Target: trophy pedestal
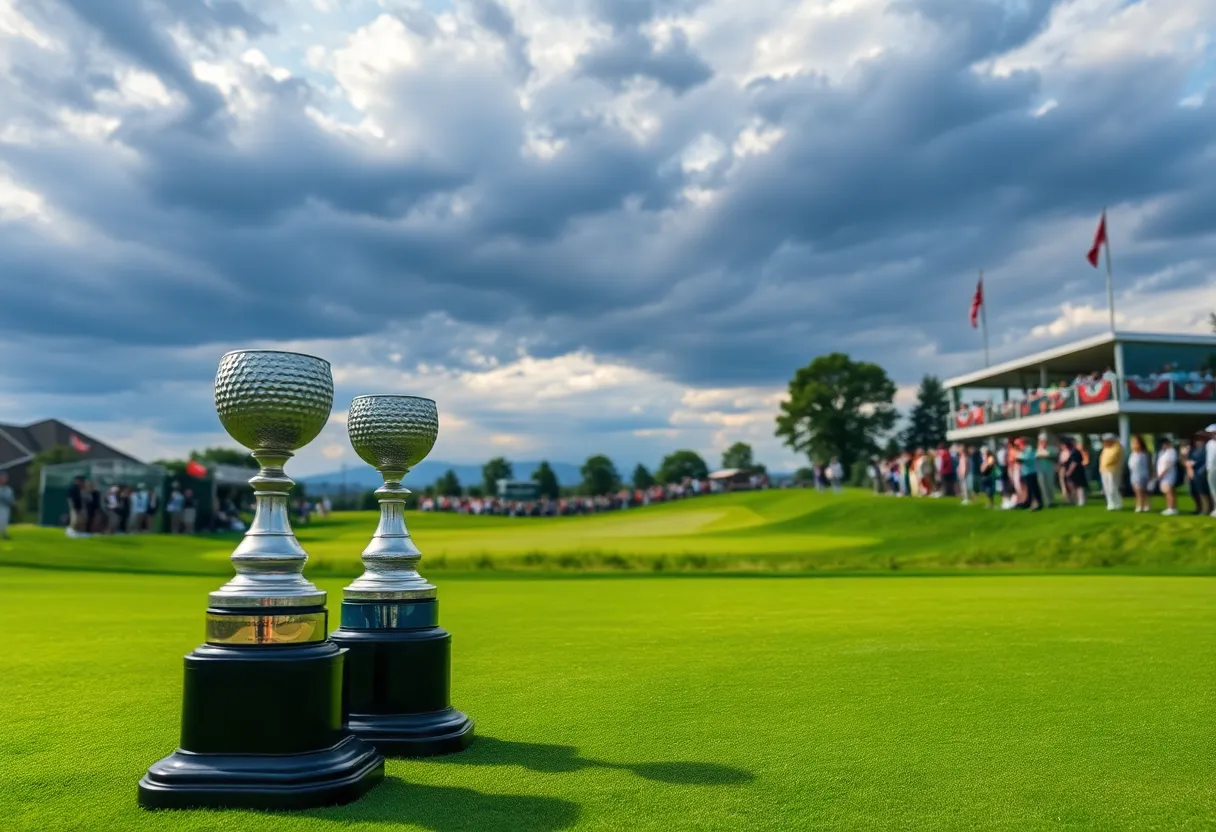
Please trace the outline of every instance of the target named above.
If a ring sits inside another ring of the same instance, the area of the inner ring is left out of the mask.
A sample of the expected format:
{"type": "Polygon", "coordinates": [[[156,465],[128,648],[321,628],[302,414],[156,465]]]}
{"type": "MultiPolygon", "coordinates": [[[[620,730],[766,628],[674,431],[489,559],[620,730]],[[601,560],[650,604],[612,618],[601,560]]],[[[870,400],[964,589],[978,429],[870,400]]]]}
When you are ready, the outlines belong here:
{"type": "Polygon", "coordinates": [[[342,725],[342,681],[345,652],[327,641],[295,646],[225,646],[205,644],[186,656],[180,749],[151,766],[138,785],[139,805],[150,808],[226,807],[269,810],[304,809],[348,803],[363,795],[383,778],[384,758],[366,743],[352,736],[342,725]]]}
{"type": "Polygon", "coordinates": [[[330,634],[331,641],[348,650],[345,667],[345,709],[350,732],[375,746],[383,755],[397,757],[423,757],[453,753],[466,749],[473,739],[474,722],[450,704],[450,634],[437,625],[437,603],[434,599],[403,602],[342,602],[342,627],[330,634]]]}

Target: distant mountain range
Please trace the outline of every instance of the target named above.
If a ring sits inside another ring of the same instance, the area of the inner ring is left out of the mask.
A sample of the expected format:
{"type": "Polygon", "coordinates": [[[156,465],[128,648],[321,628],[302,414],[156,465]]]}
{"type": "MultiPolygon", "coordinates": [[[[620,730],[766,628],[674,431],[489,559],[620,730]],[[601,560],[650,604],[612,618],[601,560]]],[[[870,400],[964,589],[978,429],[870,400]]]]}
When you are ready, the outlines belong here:
{"type": "MultiPolygon", "coordinates": [[[[361,464],[348,468],[345,473],[338,471],[296,478],[305,485],[311,494],[334,494],[341,493],[345,476],[345,487],[348,492],[358,492],[379,487],[383,482],[378,472],[366,465],[361,464]]],[[[434,483],[449,469],[454,471],[461,484],[465,486],[482,483],[482,466],[478,464],[461,464],[429,460],[421,463],[407,475],[404,482],[408,487],[418,490],[434,483]]],[[[560,484],[568,486],[576,485],[581,482],[580,467],[569,463],[551,462],[550,464],[560,484]]],[[[529,479],[540,462],[512,462],[514,479],[529,479]]]]}

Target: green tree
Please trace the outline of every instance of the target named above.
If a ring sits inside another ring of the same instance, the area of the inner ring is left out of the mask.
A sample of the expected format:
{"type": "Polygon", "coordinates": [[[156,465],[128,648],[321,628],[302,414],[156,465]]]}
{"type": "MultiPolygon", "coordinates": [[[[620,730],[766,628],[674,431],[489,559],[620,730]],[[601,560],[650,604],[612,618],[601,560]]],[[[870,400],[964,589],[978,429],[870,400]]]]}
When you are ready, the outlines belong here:
{"type": "Polygon", "coordinates": [[[26,478],[17,505],[19,519],[24,522],[37,521],[39,512],[41,479],[42,470],[45,466],[77,461],[82,457],[67,445],[55,445],[35,455],[30,462],[26,471],[26,478]]]}
{"type": "Polygon", "coordinates": [[[582,477],[582,489],[586,494],[597,496],[607,494],[619,489],[621,484],[620,477],[615,466],[609,458],[603,455],[593,455],[587,459],[579,471],[582,477]]]}
{"type": "Polygon", "coordinates": [[[453,469],[449,469],[435,482],[435,491],[439,496],[454,497],[459,497],[462,493],[462,488],[456,473],[453,469]]]}
{"type": "Polygon", "coordinates": [[[467,495],[471,498],[481,498],[484,494],[482,486],[478,484],[469,485],[466,490],[467,495]]]}
{"type": "Polygon", "coordinates": [[[509,461],[501,457],[496,457],[487,462],[483,467],[483,482],[487,494],[497,494],[497,482],[501,479],[511,479],[513,475],[513,470],[509,461]]]}
{"type": "Polygon", "coordinates": [[[547,461],[541,461],[531,475],[531,479],[537,483],[540,495],[552,499],[558,499],[560,488],[555,473],[547,461]]]}
{"type": "Polygon", "coordinates": [[[635,467],[632,476],[632,484],[635,489],[647,489],[654,485],[654,477],[645,466],[640,463],[635,467]]]}
{"type": "Polygon", "coordinates": [[[702,479],[708,476],[708,468],[702,457],[694,451],[685,449],[674,452],[663,459],[655,475],[656,480],[661,484],[677,483],[685,478],[702,479]]]}
{"type": "Polygon", "coordinates": [[[722,468],[727,469],[751,469],[755,467],[752,448],[749,444],[742,442],[735,442],[722,454],[722,468]]]}
{"type": "Polygon", "coordinates": [[[901,435],[902,444],[908,449],[921,448],[935,448],[946,441],[947,420],[950,415],[950,405],[948,396],[939,379],[931,375],[925,375],[918,390],[916,403],[910,411],[907,424],[901,435]]]}
{"type": "Polygon", "coordinates": [[[781,404],[774,434],[795,451],[806,454],[811,462],[837,456],[846,469],[875,450],[880,438],[893,429],[898,416],[892,404],[896,388],[884,370],[876,364],[854,361],[841,352],[818,357],[796,372],[788,387],[789,398],[781,404]]]}

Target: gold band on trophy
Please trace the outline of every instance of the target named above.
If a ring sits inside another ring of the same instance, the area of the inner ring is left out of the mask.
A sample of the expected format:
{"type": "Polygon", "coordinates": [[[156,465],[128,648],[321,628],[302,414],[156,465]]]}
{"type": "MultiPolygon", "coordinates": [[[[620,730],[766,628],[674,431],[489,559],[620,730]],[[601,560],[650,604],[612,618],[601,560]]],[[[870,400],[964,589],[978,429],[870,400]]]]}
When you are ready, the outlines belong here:
{"type": "Polygon", "coordinates": [[[327,635],[327,613],[323,611],[303,614],[258,615],[254,614],[219,614],[209,612],[206,617],[206,642],[210,644],[235,645],[281,645],[315,643],[324,641],[327,635]]]}

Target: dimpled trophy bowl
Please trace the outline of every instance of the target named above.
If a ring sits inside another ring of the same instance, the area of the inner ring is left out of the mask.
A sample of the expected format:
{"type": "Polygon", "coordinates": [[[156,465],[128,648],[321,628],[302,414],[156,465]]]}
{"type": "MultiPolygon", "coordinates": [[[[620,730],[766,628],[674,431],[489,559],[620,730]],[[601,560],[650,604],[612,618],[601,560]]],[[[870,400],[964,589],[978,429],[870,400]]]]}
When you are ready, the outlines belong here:
{"type": "Polygon", "coordinates": [[[351,802],[383,779],[383,756],[345,729],[342,720],[341,686],[346,651],[327,640],[326,594],[302,577],[307,556],[290,528],[287,499],[293,483],[282,470],[286,460],[320,434],[332,409],[333,386],[329,363],[313,356],[264,350],[230,352],[222,358],[215,381],[215,404],[222,425],[235,440],[250,449],[261,470],[251,479],[256,501],[255,519],[231,557],[237,576],[211,595],[206,617],[206,643],[186,656],[180,748],[151,767],[139,784],[139,803],[148,808],[233,807],[260,809],[301,809],[351,802]]]}
{"type": "Polygon", "coordinates": [[[400,480],[431,451],[438,433],[438,415],[434,400],[409,396],[377,395],[355,397],[350,407],[346,427],[356,453],[380,472],[385,484],[375,492],[380,506],[380,519],[375,534],[362,555],[365,573],[344,590],[340,628],[331,635],[334,642],[349,649],[345,673],[345,703],[348,727],[354,735],[375,745],[380,752],[389,756],[414,757],[452,753],[466,748],[473,739],[473,721],[450,705],[450,633],[439,627],[436,588],[420,576],[416,568],[421,557],[406,528],[404,514],[406,490],[400,480]]]}

